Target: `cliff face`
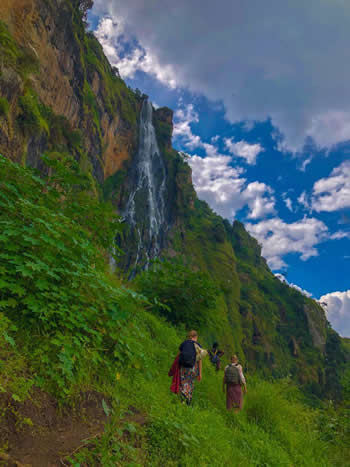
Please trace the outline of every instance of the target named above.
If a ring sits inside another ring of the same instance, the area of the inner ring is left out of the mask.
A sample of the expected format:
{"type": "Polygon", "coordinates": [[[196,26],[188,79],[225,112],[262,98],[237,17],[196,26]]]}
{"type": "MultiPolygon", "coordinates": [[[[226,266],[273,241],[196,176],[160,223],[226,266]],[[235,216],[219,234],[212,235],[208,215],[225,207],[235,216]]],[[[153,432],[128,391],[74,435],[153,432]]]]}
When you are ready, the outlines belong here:
{"type": "Polygon", "coordinates": [[[112,70],[97,40],[91,35],[85,33],[78,8],[67,0],[6,0],[1,2],[0,9],[2,47],[2,61],[0,81],[0,94],[7,100],[8,112],[1,117],[0,138],[0,152],[17,161],[25,162],[29,165],[38,166],[40,152],[72,150],[79,159],[88,158],[94,177],[101,183],[118,170],[130,159],[137,146],[137,121],[140,108],[140,103],[136,96],[112,70]]]}
{"type": "Polygon", "coordinates": [[[153,257],[183,255],[194,268],[208,272],[219,286],[216,309],[212,312],[211,327],[200,331],[208,341],[218,340],[227,352],[237,351],[250,368],[276,377],[292,375],[302,383],[321,388],[327,386],[327,373],[327,357],[331,348],[334,362],[340,345],[329,331],[323,310],[314,302],[277,280],[267,266],[258,244],[237,221],[232,225],[213,212],[206,203],[198,200],[192,184],[191,170],[185,159],[172,148],[172,110],[165,108],[154,110],[145,97],[129,89],[109,64],[97,39],[85,31],[76,0],[0,0],[0,153],[18,162],[42,169],[41,153],[71,153],[80,163],[82,168],[93,176],[96,182],[96,191],[112,202],[125,221],[124,233],[118,241],[125,253],[119,265],[132,276],[140,268],[145,267],[153,257]]]}

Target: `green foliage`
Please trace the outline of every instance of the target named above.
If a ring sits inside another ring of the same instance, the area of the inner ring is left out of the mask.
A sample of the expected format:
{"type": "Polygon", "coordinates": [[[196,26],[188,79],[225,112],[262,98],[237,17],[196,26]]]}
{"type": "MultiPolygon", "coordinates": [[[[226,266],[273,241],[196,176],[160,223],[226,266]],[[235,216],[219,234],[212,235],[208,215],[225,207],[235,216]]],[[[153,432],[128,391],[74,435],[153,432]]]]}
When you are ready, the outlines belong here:
{"type": "MultiPolygon", "coordinates": [[[[184,406],[169,390],[170,381],[167,373],[183,337],[166,321],[170,318],[189,327],[205,326],[205,319],[216,306],[216,287],[208,275],[194,271],[179,262],[158,263],[149,271],[141,274],[136,283],[146,298],[122,287],[117,279],[106,274],[104,252],[109,249],[113,236],[99,237],[95,231],[97,227],[84,209],[94,210],[88,177],[80,172],[78,164],[66,154],[49,154],[44,158],[50,175],[45,179],[0,157],[0,340],[0,391],[10,395],[13,401],[19,403],[29,397],[34,384],[54,394],[61,403],[72,404],[80,392],[88,389],[103,393],[102,410],[111,417],[103,434],[87,441],[69,460],[74,465],[103,465],[112,467],[117,464],[164,466],[190,465],[195,458],[197,465],[232,465],[232,460],[240,466],[263,465],[344,466],[349,456],[348,439],[348,411],[310,410],[290,379],[273,383],[263,382],[247,373],[248,389],[243,413],[235,415],[226,411],[221,386],[222,373],[217,374],[207,360],[203,365],[203,382],[196,383],[193,407],[184,406]],[[148,313],[150,305],[156,314],[148,313]]],[[[115,219],[106,213],[101,228],[116,233],[118,226],[115,219]]],[[[1,418],[6,411],[0,407],[0,436],[5,419],[1,418]]],[[[201,334],[201,344],[207,344],[201,334]]],[[[337,344],[330,340],[331,349],[337,344]]]]}
{"type": "Polygon", "coordinates": [[[326,402],[319,411],[317,421],[317,430],[321,440],[327,443],[328,449],[328,457],[332,465],[341,466],[344,462],[344,453],[349,452],[350,442],[350,408],[347,406],[335,409],[333,402],[326,402]]]}
{"type": "MultiPolygon", "coordinates": [[[[20,401],[26,399],[33,384],[33,381],[27,373],[26,368],[26,362],[16,346],[16,343],[12,336],[16,333],[17,329],[15,325],[0,311],[0,340],[1,344],[0,349],[0,393],[8,393],[13,400],[20,401]]],[[[1,410],[0,412],[0,422],[1,420],[1,410]]]]}
{"type": "Polygon", "coordinates": [[[8,115],[9,109],[9,104],[8,100],[4,97],[0,97],[0,117],[5,117],[8,115]]]}
{"type": "MultiPolygon", "coordinates": [[[[267,376],[281,377],[290,374],[310,378],[316,386],[315,375],[322,366],[321,353],[313,348],[303,308],[309,301],[275,279],[260,256],[260,247],[239,224],[233,229],[203,202],[196,199],[190,180],[190,167],[174,151],[167,147],[172,127],[166,122],[155,122],[159,144],[163,147],[171,186],[170,192],[182,230],[173,235],[177,251],[192,258],[200,273],[175,260],[158,263],[149,271],[140,274],[135,283],[143,297],[122,286],[119,280],[107,272],[106,259],[112,253],[114,236],[121,230],[111,204],[100,202],[91,175],[91,165],[83,148],[83,134],[78,130],[73,130],[66,119],[53,113],[29,87],[27,77],[39,69],[34,52],[19,47],[4,24],[0,22],[0,50],[2,67],[12,68],[24,83],[24,94],[19,99],[19,127],[29,136],[42,134],[49,141],[44,160],[48,174],[45,179],[0,157],[0,402],[3,395],[18,403],[33,396],[32,386],[39,386],[57,397],[60,403],[73,405],[81,392],[91,389],[103,393],[102,411],[112,419],[102,435],[88,441],[86,446],[73,455],[72,465],[191,465],[194,461],[199,465],[281,466],[345,465],[349,458],[349,412],[345,404],[340,410],[332,405],[313,410],[307,407],[290,379],[269,383],[247,374],[248,390],[244,412],[237,415],[226,412],[221,387],[221,377],[205,361],[202,384],[196,383],[194,405],[190,408],[182,405],[169,391],[168,369],[183,337],[168,323],[204,330],[199,339],[205,345],[217,338],[241,353],[243,345],[252,370],[255,364],[267,376]],[[291,355],[289,340],[294,337],[301,353],[298,359],[291,355]]],[[[81,16],[89,2],[74,1],[73,25],[76,43],[80,49],[81,97],[85,113],[84,128],[95,128],[103,153],[101,115],[106,111],[111,119],[117,116],[131,133],[135,132],[142,94],[131,91],[112,69],[94,35],[85,33],[81,16]]],[[[346,363],[340,340],[330,332],[326,344],[329,396],[337,400],[341,382],[345,399],[349,396],[349,373],[341,371],[346,363]]],[[[125,170],[109,178],[104,187],[105,199],[111,199],[124,182],[125,170]]],[[[0,435],[7,409],[0,405],[0,435]]],[[[8,105],[0,100],[0,114],[7,115],[8,105]]]]}
{"type": "Polygon", "coordinates": [[[332,400],[339,403],[343,400],[343,394],[342,377],[345,383],[346,382],[348,373],[345,372],[348,355],[346,348],[345,348],[339,335],[329,326],[327,330],[326,351],[326,366],[325,370],[326,376],[326,392],[328,397],[332,400]]]}
{"type": "Polygon", "coordinates": [[[289,379],[278,382],[268,383],[247,374],[248,391],[243,412],[238,414],[226,411],[222,389],[222,373],[216,373],[208,361],[204,361],[202,383],[196,382],[193,407],[184,406],[169,390],[170,381],[167,372],[181,339],[172,328],[157,317],[141,311],[133,317],[132,325],[121,328],[122,348],[128,343],[132,351],[132,364],[118,366],[120,374],[112,390],[114,402],[111,423],[100,438],[92,441],[74,457],[75,463],[112,466],[116,463],[136,465],[168,466],[191,465],[194,458],[199,466],[211,465],[216,466],[226,465],[257,466],[266,465],[278,467],[282,465],[320,466],[346,465],[349,447],[345,444],[347,433],[341,430],[342,415],[334,410],[331,416],[340,433],[345,433],[341,443],[335,446],[327,434],[331,428],[320,423],[323,415],[319,411],[308,408],[303,402],[302,395],[289,379]]]}
{"type": "Polygon", "coordinates": [[[22,47],[18,44],[12,36],[6,24],[2,21],[0,21],[0,62],[2,66],[12,68],[24,79],[28,77],[28,75],[37,73],[39,70],[39,66],[37,58],[32,50],[22,47]]]}
{"type": "Polygon", "coordinates": [[[40,102],[36,94],[32,90],[27,90],[24,95],[19,98],[19,106],[20,112],[17,118],[18,123],[20,127],[24,132],[24,133],[28,135],[44,133],[49,134],[50,132],[48,123],[43,116],[43,107],[40,102]]]}
{"type": "Polygon", "coordinates": [[[157,139],[159,146],[163,148],[167,146],[168,146],[171,141],[172,133],[172,129],[173,131],[172,125],[166,122],[162,121],[158,119],[155,119],[154,121],[156,133],[157,135],[157,139]]]}
{"type": "Polygon", "coordinates": [[[116,197],[116,196],[119,192],[122,185],[125,180],[127,174],[126,170],[118,170],[111,176],[106,180],[103,187],[104,199],[107,200],[111,200],[116,197]]]}
{"type": "Polygon", "coordinates": [[[0,21],[0,48],[1,54],[5,60],[15,62],[19,55],[19,50],[17,44],[10,33],[6,24],[2,21],[0,21]]]}
{"type": "Polygon", "coordinates": [[[180,260],[157,262],[147,271],[142,272],[136,279],[136,288],[152,302],[152,310],[164,316],[171,322],[175,324],[183,324],[189,327],[196,327],[204,325],[210,317],[211,312],[215,309],[218,290],[216,285],[207,274],[199,271],[195,271],[182,263],[184,262],[180,260]]]}
{"type": "Polygon", "coordinates": [[[81,24],[79,19],[76,19],[75,26],[77,40],[81,48],[81,54],[82,66],[85,76],[84,88],[83,92],[84,102],[91,111],[93,116],[95,125],[97,125],[99,118],[98,110],[99,106],[90,85],[97,74],[99,78],[100,90],[99,97],[103,102],[103,108],[112,116],[120,114],[125,121],[129,124],[131,128],[136,129],[137,121],[137,97],[134,92],[129,89],[121,78],[117,76],[105,56],[101,45],[93,34],[88,32],[86,33],[81,30],[81,24]]]}
{"type": "MultiPolygon", "coordinates": [[[[85,176],[79,173],[77,163],[67,156],[64,160],[46,159],[50,164],[52,176],[45,180],[1,157],[0,162],[0,223],[1,229],[0,242],[1,246],[0,261],[0,310],[19,327],[40,335],[40,346],[33,348],[33,358],[44,367],[47,376],[53,379],[61,391],[66,392],[66,380],[72,380],[79,360],[78,356],[89,355],[89,349],[98,347],[113,349],[116,329],[112,325],[121,312],[120,303],[128,293],[118,288],[113,288],[104,274],[105,263],[104,252],[110,249],[119,224],[110,206],[101,204],[82,190],[87,188],[85,176]],[[103,327],[104,333],[97,331],[103,327]]],[[[103,364],[104,358],[102,354],[90,355],[94,365],[103,364]]]]}

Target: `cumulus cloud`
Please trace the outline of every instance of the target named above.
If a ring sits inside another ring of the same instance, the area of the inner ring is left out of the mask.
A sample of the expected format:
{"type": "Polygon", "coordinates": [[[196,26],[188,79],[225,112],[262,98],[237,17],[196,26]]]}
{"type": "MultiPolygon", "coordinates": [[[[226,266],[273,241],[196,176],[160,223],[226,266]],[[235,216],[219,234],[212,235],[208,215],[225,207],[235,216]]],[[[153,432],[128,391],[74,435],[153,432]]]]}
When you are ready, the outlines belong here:
{"type": "Polygon", "coordinates": [[[136,45],[129,51],[129,45],[125,35],[125,25],[122,18],[103,17],[100,21],[96,30],[94,33],[97,38],[103,47],[105,53],[111,65],[117,67],[122,78],[133,78],[135,74],[138,70],[151,74],[161,82],[167,85],[171,88],[176,88],[175,74],[173,68],[169,65],[165,65],[161,64],[155,55],[149,49],[136,45]]]}
{"type": "Polygon", "coordinates": [[[350,337],[350,290],[343,292],[335,292],[329,293],[320,297],[319,302],[323,305],[328,319],[332,325],[332,326],[338,333],[344,337],[350,337]]]}
{"type": "Polygon", "coordinates": [[[266,259],[270,267],[275,270],[283,269],[287,266],[283,259],[284,255],[291,253],[299,254],[303,261],[318,255],[316,246],[329,238],[329,234],[327,226],[320,220],[313,218],[304,218],[298,221],[291,223],[287,223],[277,217],[272,219],[264,220],[256,224],[248,223],[246,225],[247,229],[258,241],[262,246],[262,254],[266,259]]]}
{"type": "Polygon", "coordinates": [[[280,281],[297,290],[304,295],[308,297],[312,297],[312,294],[307,291],[308,290],[303,289],[297,285],[292,283],[289,283],[285,276],[283,274],[277,273],[275,275],[280,281]]]}
{"type": "Polygon", "coordinates": [[[232,167],[232,157],[219,153],[215,145],[217,138],[211,139],[211,143],[206,143],[192,131],[191,124],[199,121],[198,114],[191,103],[183,108],[177,109],[174,116],[174,138],[179,140],[181,144],[190,150],[200,148],[204,150],[206,157],[201,157],[195,154],[187,159],[192,169],[193,183],[199,198],[204,200],[219,214],[226,218],[232,219],[238,211],[246,206],[248,207],[248,219],[259,219],[275,212],[275,200],[272,188],[265,184],[257,181],[249,183],[242,175],[245,171],[240,167],[232,167]]]}
{"type": "Polygon", "coordinates": [[[193,182],[199,198],[205,200],[217,213],[226,218],[233,219],[236,213],[247,205],[249,211],[247,217],[251,219],[258,219],[275,212],[274,206],[275,202],[272,189],[264,183],[256,182],[247,183],[247,180],[241,176],[242,170],[238,168],[234,168],[230,165],[232,161],[230,156],[218,154],[203,158],[197,155],[191,156],[188,161],[192,169],[193,182]]]}
{"type": "Polygon", "coordinates": [[[250,144],[243,140],[236,142],[231,138],[225,138],[225,146],[231,154],[241,158],[245,159],[246,163],[250,165],[255,165],[257,157],[264,149],[260,144],[250,144]]]}
{"type": "Polygon", "coordinates": [[[350,111],[348,103],[350,99],[350,61],[343,59],[347,56],[350,37],[350,3],[343,0],[288,0],[284,2],[277,0],[251,0],[243,2],[223,0],[218,4],[209,0],[193,1],[180,0],[176,2],[165,0],[161,3],[138,0],[95,0],[95,12],[100,15],[110,15],[123,23],[123,38],[137,39],[139,52],[131,53],[127,61],[132,63],[130,74],[137,67],[156,76],[159,80],[170,85],[187,87],[190,91],[202,93],[210,99],[224,102],[228,118],[232,121],[260,121],[269,118],[284,136],[283,147],[294,151],[302,148],[306,137],[312,137],[319,146],[328,146],[350,139],[350,111]]]}
{"type": "Polygon", "coordinates": [[[193,134],[191,127],[191,123],[198,123],[199,121],[198,113],[194,109],[193,104],[189,104],[184,108],[178,108],[174,115],[174,121],[173,134],[174,138],[180,139],[187,148],[191,149],[202,146],[202,142],[199,136],[193,134]]]}
{"type": "Polygon", "coordinates": [[[311,204],[312,208],[317,212],[326,211],[334,211],[350,207],[350,161],[345,161],[339,166],[333,169],[329,177],[320,179],[314,184],[312,193],[311,204]]]}

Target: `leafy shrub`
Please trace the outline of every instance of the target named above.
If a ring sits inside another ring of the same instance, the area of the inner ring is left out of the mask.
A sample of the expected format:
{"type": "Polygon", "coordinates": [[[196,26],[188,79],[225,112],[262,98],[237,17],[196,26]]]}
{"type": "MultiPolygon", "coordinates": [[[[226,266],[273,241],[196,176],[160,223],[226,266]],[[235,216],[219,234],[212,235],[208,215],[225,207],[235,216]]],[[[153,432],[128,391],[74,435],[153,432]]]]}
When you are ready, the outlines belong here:
{"type": "Polygon", "coordinates": [[[20,167],[1,157],[0,162],[0,309],[17,327],[40,336],[40,344],[34,346],[32,353],[33,361],[44,367],[44,373],[53,380],[63,394],[66,390],[67,381],[73,381],[78,367],[85,358],[90,358],[90,366],[106,364],[106,359],[103,352],[91,353],[91,349],[104,348],[112,359],[119,331],[117,324],[124,300],[130,305],[133,300],[129,292],[111,284],[104,273],[105,265],[104,253],[109,247],[118,227],[118,223],[110,208],[101,204],[99,213],[97,201],[89,195],[83,196],[82,187],[86,188],[84,175],[79,174],[75,161],[65,157],[64,162],[51,160],[52,176],[46,180],[37,177],[32,171],[20,167]]]}
{"type": "Polygon", "coordinates": [[[23,130],[27,134],[40,134],[42,131],[49,135],[49,127],[47,121],[43,117],[40,109],[40,105],[39,100],[36,94],[32,91],[28,90],[24,95],[19,98],[19,105],[20,113],[17,119],[19,125],[23,130]]]}
{"type": "Polygon", "coordinates": [[[171,322],[175,324],[184,324],[189,327],[196,327],[205,324],[210,316],[211,310],[215,309],[216,302],[216,298],[218,291],[217,287],[209,275],[203,272],[193,270],[189,267],[185,265],[179,260],[171,260],[173,261],[155,262],[151,269],[140,274],[136,280],[136,288],[152,302],[152,310],[164,316],[171,322]]]}

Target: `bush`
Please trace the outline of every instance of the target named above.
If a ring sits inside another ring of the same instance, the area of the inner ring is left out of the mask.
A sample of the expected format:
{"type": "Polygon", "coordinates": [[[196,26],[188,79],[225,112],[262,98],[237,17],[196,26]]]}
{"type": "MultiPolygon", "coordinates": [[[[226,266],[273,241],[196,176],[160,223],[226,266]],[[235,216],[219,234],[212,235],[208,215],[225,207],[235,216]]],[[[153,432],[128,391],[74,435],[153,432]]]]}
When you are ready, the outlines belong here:
{"type": "Polygon", "coordinates": [[[79,366],[85,358],[90,358],[89,366],[100,365],[106,367],[107,361],[103,352],[95,352],[91,349],[104,348],[112,359],[118,332],[117,322],[121,315],[123,301],[132,306],[133,299],[128,292],[112,285],[105,274],[105,250],[110,248],[118,227],[118,222],[109,208],[101,204],[99,213],[97,201],[82,192],[84,176],[78,172],[74,162],[66,157],[64,171],[56,159],[52,177],[45,181],[36,176],[31,170],[22,168],[0,157],[0,310],[19,328],[40,336],[40,344],[34,346],[31,352],[32,360],[40,365],[47,377],[55,382],[55,386],[63,395],[68,389],[67,381],[73,381],[79,366]],[[69,161],[76,170],[69,170],[69,161]],[[101,218],[101,224],[96,223],[101,218]]]}
{"type": "Polygon", "coordinates": [[[35,134],[39,134],[43,132],[49,135],[49,126],[47,122],[43,117],[41,113],[39,100],[35,93],[31,91],[27,91],[24,95],[19,98],[19,106],[20,112],[17,118],[19,125],[26,134],[30,135],[35,134]]]}
{"type": "Polygon", "coordinates": [[[218,293],[218,288],[208,274],[200,271],[195,271],[181,262],[181,260],[171,260],[173,261],[155,262],[150,270],[142,272],[136,279],[136,288],[149,299],[152,304],[152,310],[161,315],[166,317],[169,321],[175,324],[183,324],[190,328],[196,327],[200,327],[206,323],[210,317],[211,311],[215,309],[216,303],[216,297],[218,293]]]}

